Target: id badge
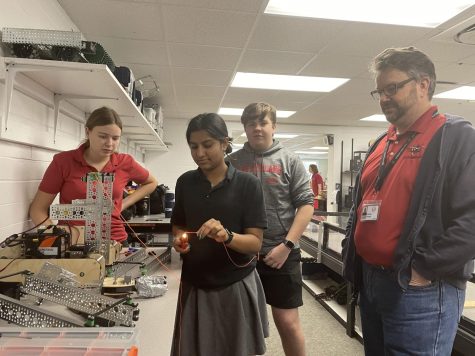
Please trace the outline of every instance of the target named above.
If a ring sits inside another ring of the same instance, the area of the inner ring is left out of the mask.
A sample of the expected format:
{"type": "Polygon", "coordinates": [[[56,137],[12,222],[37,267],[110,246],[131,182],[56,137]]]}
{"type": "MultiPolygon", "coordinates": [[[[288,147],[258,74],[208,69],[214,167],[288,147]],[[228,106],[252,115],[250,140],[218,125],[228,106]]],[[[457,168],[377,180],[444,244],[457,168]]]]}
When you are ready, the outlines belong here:
{"type": "Polygon", "coordinates": [[[361,212],[360,221],[364,222],[373,221],[377,221],[378,219],[380,209],[381,205],[381,201],[379,200],[371,200],[366,201],[362,201],[362,208],[361,212]]]}

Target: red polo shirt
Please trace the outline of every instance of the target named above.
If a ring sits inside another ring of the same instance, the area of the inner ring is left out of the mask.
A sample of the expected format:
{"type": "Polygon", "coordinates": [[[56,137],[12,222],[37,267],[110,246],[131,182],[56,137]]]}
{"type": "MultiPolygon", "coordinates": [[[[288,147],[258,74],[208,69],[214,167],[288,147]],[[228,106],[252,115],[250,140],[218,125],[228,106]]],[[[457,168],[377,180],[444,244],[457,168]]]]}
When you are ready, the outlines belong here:
{"type": "Polygon", "coordinates": [[[316,198],[320,193],[318,185],[321,185],[322,189],[323,187],[323,180],[322,176],[318,173],[314,173],[312,174],[311,185],[312,189],[315,196],[316,198]]]}
{"type": "MultiPolygon", "coordinates": [[[[76,199],[85,199],[87,194],[87,184],[81,180],[90,172],[98,172],[95,168],[88,165],[84,158],[84,152],[85,148],[82,144],[78,149],[62,152],[55,155],[52,162],[47,169],[39,186],[40,191],[50,194],[55,194],[60,193],[60,204],[69,204],[76,199]]],[[[149,172],[134,160],[132,156],[126,154],[114,153],[107,164],[102,170],[102,172],[115,174],[113,185],[113,195],[114,207],[111,218],[111,238],[120,241],[126,239],[127,234],[120,218],[120,214],[122,209],[122,198],[123,190],[128,181],[132,180],[138,183],[144,183],[148,178],[149,172]]],[[[67,223],[75,225],[84,225],[84,221],[70,221],[67,223]]]]}
{"type": "Polygon", "coordinates": [[[437,107],[433,106],[426,112],[402,135],[397,135],[395,126],[391,125],[388,130],[387,136],[381,140],[379,144],[366,161],[361,176],[362,201],[357,210],[357,222],[355,234],[355,243],[357,252],[367,263],[389,267],[393,265],[393,255],[405,222],[415,181],[423,155],[435,132],[445,123],[446,119],[444,115],[438,114],[437,107]],[[407,141],[411,131],[418,134],[413,138],[387,176],[380,190],[375,191],[375,185],[384,149],[388,141],[390,142],[386,157],[386,165],[407,141]],[[377,221],[361,221],[363,205],[365,201],[375,201],[380,203],[379,214],[377,221]]]}

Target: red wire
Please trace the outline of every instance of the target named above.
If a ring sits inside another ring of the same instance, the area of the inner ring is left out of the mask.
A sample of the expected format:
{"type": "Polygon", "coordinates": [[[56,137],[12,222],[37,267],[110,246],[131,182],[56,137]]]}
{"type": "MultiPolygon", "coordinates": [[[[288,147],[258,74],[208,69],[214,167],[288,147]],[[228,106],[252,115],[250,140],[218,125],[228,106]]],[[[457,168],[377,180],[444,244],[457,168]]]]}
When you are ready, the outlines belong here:
{"type": "MultiPolygon", "coordinates": [[[[128,227],[134,236],[140,243],[144,248],[146,248],[148,247],[145,242],[144,242],[139,238],[137,234],[132,228],[130,225],[120,213],[120,216],[123,221],[128,227]]],[[[170,270],[158,257],[159,256],[154,255],[154,257],[167,271],[171,271],[170,270]]]]}
{"type": "Polygon", "coordinates": [[[177,321],[178,325],[178,335],[177,340],[178,346],[178,355],[181,355],[181,340],[182,322],[181,324],[182,318],[183,307],[182,302],[182,283],[180,280],[179,293],[178,297],[179,307],[180,309],[178,314],[179,316],[179,320],[177,321]]]}

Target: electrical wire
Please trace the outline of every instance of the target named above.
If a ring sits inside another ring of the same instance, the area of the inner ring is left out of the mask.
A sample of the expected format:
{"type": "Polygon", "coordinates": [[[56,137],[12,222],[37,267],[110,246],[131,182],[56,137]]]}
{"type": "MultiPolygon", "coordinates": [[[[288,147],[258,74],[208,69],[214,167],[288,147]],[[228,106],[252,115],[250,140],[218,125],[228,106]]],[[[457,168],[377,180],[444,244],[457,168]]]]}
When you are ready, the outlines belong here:
{"type": "Polygon", "coordinates": [[[17,258],[12,259],[6,266],[4,266],[1,270],[0,268],[0,273],[6,270],[8,266],[9,267],[16,259],[17,261],[17,258]]]}

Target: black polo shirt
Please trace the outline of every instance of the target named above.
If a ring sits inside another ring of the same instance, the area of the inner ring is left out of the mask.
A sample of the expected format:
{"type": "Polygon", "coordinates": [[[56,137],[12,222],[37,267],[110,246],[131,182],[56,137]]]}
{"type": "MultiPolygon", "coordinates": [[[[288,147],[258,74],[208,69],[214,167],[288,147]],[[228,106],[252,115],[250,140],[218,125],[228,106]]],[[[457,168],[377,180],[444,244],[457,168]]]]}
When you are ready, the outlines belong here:
{"type": "MultiPolygon", "coordinates": [[[[267,223],[261,183],[256,177],[248,173],[238,171],[228,163],[228,168],[225,179],[213,188],[201,170],[188,171],[178,178],[175,189],[175,204],[171,219],[171,223],[178,226],[185,227],[187,231],[196,231],[208,220],[212,218],[219,220],[225,228],[237,233],[243,233],[245,228],[267,228],[267,223]]],[[[245,267],[237,267],[230,260],[222,243],[217,243],[214,239],[206,238],[200,240],[194,235],[190,235],[190,252],[183,255],[182,279],[200,288],[215,288],[227,286],[246,277],[255,267],[255,261],[245,267]]],[[[233,261],[238,265],[244,265],[250,261],[253,255],[245,255],[228,248],[228,252],[233,261]]]]}

